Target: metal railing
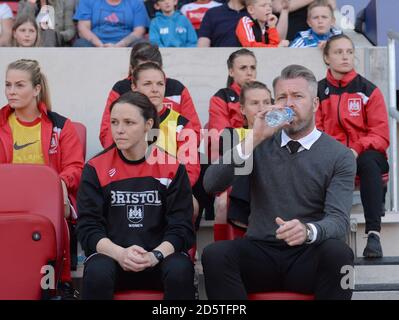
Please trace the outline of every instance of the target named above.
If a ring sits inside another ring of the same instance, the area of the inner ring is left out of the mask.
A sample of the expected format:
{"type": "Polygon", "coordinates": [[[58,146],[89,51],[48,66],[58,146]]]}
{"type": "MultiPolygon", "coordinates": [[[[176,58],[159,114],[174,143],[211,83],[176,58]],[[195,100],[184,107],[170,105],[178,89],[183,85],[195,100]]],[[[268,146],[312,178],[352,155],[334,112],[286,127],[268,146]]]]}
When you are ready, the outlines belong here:
{"type": "Polygon", "coordinates": [[[391,169],[390,183],[391,191],[391,197],[390,210],[397,212],[398,210],[398,178],[397,155],[397,122],[399,122],[399,113],[397,109],[396,88],[396,59],[395,42],[399,40],[399,32],[388,32],[388,50],[389,72],[389,108],[388,108],[390,119],[389,118],[390,130],[390,157],[391,161],[390,165],[391,169]]]}

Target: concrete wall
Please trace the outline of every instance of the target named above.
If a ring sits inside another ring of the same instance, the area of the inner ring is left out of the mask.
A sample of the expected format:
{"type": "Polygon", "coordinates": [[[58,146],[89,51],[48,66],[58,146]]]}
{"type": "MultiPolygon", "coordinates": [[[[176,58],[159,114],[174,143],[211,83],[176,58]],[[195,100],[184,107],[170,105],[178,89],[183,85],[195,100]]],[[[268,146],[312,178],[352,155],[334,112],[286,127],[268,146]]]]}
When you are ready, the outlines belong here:
{"type": "MultiPolygon", "coordinates": [[[[54,110],[76,121],[83,122],[88,128],[88,158],[101,150],[98,138],[100,122],[108,93],[114,83],[127,75],[129,55],[129,49],[53,48],[36,48],[30,49],[2,48],[0,52],[0,84],[4,86],[5,71],[8,64],[13,61],[20,58],[29,58],[36,59],[40,62],[43,72],[48,76],[54,110]]],[[[197,111],[203,125],[208,121],[208,105],[210,97],[220,88],[225,86],[227,74],[226,60],[229,54],[236,49],[230,48],[218,49],[163,49],[164,64],[167,76],[181,80],[188,88],[194,100],[197,111]]],[[[326,70],[321,58],[321,52],[317,49],[284,49],[258,49],[254,50],[258,60],[258,79],[270,86],[274,77],[276,77],[283,67],[293,63],[305,65],[315,72],[317,79],[324,78],[326,70]]],[[[386,95],[387,79],[386,49],[381,48],[357,49],[357,69],[360,73],[365,74],[380,87],[386,95]]],[[[0,94],[0,105],[6,105],[5,95],[0,94]]]]}

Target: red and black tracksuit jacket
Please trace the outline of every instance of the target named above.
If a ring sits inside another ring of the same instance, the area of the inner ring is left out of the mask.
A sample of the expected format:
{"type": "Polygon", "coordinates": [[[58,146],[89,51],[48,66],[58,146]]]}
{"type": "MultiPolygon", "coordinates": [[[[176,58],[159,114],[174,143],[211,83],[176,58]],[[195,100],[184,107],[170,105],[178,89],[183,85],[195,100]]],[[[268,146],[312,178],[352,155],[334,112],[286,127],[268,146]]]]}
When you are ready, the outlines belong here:
{"type": "Polygon", "coordinates": [[[219,147],[219,137],[225,128],[240,128],[245,126],[246,122],[241,112],[240,107],[239,99],[241,88],[235,81],[230,87],[221,89],[210,99],[208,130],[210,130],[209,134],[208,145],[209,158],[213,160],[217,159],[220,154],[216,151],[219,147]]]}
{"type": "Polygon", "coordinates": [[[326,78],[320,81],[318,87],[318,96],[320,100],[320,105],[316,115],[316,125],[318,129],[327,133],[348,147],[354,149],[359,155],[363,152],[370,149],[378,151],[386,155],[386,150],[389,145],[389,128],[387,111],[383,96],[379,88],[353,70],[344,76],[343,80],[336,80],[329,69],[326,78]]]}
{"type": "Polygon", "coordinates": [[[278,47],[280,41],[280,37],[278,32],[276,28],[270,28],[266,26],[264,34],[258,22],[250,17],[246,16],[240,19],[237,25],[236,30],[236,35],[238,40],[242,47],[278,47]]]}
{"type": "MultiPolygon", "coordinates": [[[[197,146],[200,142],[200,134],[201,126],[200,121],[190,94],[187,88],[182,83],[175,79],[167,78],[166,81],[166,88],[164,102],[164,106],[165,106],[178,112],[190,121],[197,135],[197,146]]],[[[110,126],[110,105],[123,94],[131,90],[131,77],[119,81],[115,84],[109,94],[103,114],[100,130],[100,141],[103,147],[105,148],[113,144],[110,126]]]]}
{"type": "Polygon", "coordinates": [[[114,243],[125,248],[134,245],[139,245],[149,252],[165,240],[173,245],[176,252],[189,250],[194,242],[194,234],[192,222],[193,209],[191,188],[185,168],[176,161],[176,159],[154,146],[150,147],[149,156],[137,161],[128,161],[116,147],[112,146],[93,158],[85,165],[78,194],[78,204],[79,216],[77,230],[78,237],[87,256],[96,252],[97,243],[103,238],[108,238],[114,243]]]}
{"type": "MultiPolygon", "coordinates": [[[[46,165],[54,169],[65,183],[67,187],[70,199],[75,205],[76,194],[79,184],[82,171],[84,164],[83,148],[76,131],[71,121],[55,112],[49,111],[42,102],[38,107],[42,115],[41,120],[41,136],[42,150],[46,165]]],[[[13,145],[14,143],[11,129],[8,122],[8,118],[14,111],[8,104],[0,110],[0,163],[13,163],[13,145]]]]}

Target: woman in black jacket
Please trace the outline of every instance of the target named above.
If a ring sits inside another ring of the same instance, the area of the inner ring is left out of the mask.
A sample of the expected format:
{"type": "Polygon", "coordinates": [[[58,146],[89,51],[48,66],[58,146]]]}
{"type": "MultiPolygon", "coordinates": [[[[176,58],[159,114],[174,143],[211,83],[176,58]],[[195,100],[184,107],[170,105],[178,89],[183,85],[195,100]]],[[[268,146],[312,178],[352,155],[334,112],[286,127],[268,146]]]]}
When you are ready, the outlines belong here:
{"type": "Polygon", "coordinates": [[[83,299],[112,299],[115,291],[125,289],[139,289],[164,290],[164,299],[195,299],[193,264],[186,253],[194,243],[192,220],[193,209],[191,187],[185,168],[172,157],[146,141],[154,129],[158,129],[159,121],[155,107],[145,95],[137,92],[127,92],[111,105],[111,129],[115,144],[90,160],[85,166],[78,194],[78,207],[79,217],[77,230],[79,239],[88,258],[85,263],[83,283],[83,299]]]}

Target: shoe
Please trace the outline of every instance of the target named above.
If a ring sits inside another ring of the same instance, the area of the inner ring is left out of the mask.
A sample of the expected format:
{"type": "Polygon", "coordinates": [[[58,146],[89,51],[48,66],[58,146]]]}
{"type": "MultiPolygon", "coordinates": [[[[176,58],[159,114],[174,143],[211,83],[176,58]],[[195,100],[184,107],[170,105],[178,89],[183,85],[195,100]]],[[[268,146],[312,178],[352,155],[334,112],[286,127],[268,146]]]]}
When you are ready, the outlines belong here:
{"type": "Polygon", "coordinates": [[[383,254],[379,236],[374,233],[370,233],[368,236],[367,244],[364,250],[363,255],[364,257],[369,258],[379,258],[383,257],[383,254]]]}
{"type": "Polygon", "coordinates": [[[79,291],[75,290],[72,286],[72,284],[66,282],[61,284],[60,285],[59,289],[61,292],[61,299],[64,300],[79,300],[80,298],[80,296],[79,291]]]}

